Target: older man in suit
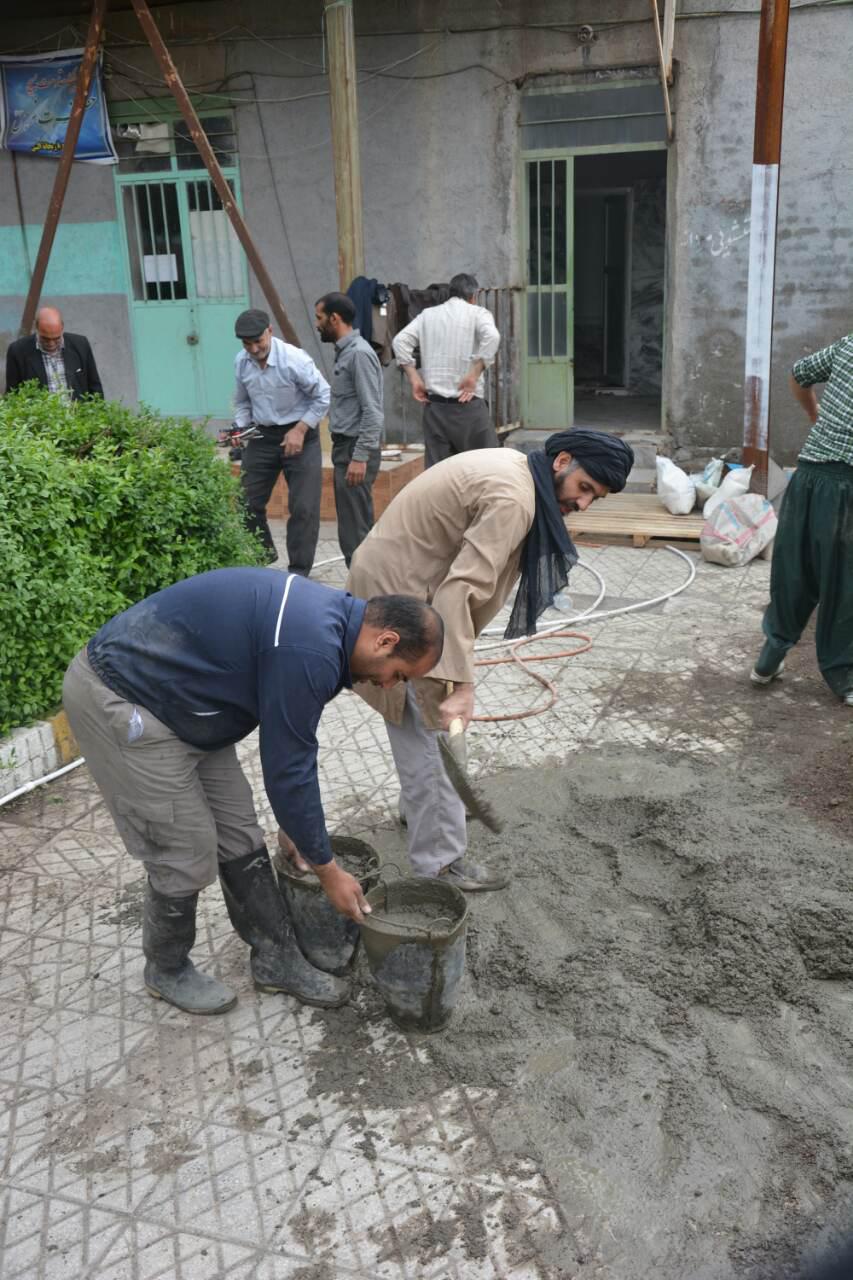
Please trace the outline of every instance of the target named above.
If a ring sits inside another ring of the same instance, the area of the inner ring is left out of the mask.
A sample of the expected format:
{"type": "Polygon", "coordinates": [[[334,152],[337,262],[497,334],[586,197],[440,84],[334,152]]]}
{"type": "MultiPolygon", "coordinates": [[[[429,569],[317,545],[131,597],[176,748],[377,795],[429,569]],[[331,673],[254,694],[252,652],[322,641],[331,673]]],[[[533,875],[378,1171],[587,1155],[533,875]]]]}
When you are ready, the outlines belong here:
{"type": "Polygon", "coordinates": [[[36,314],[34,333],[12,343],[6,352],[6,391],[10,392],[27,381],[36,380],[49,389],[75,401],[87,394],[103,397],[103,389],[89,340],[84,336],[65,332],[62,314],[56,307],[43,306],[36,314]]]}

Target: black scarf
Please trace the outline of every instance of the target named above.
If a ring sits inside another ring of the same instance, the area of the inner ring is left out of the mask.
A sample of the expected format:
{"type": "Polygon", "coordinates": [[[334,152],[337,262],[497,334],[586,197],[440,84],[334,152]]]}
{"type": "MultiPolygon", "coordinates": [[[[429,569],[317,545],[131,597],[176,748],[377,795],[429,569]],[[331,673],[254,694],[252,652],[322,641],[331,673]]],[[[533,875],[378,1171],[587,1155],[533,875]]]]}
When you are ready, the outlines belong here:
{"type": "Polygon", "coordinates": [[[504,636],[508,639],[535,634],[538,617],[553,604],[555,595],[566,587],[570,570],[578,561],[578,554],[567,530],[556,496],[552,458],[543,450],[535,450],[528,455],[528,463],[535,487],[535,511],[533,523],[525,541],[522,553],[520,580],[510,618],[504,636]]]}

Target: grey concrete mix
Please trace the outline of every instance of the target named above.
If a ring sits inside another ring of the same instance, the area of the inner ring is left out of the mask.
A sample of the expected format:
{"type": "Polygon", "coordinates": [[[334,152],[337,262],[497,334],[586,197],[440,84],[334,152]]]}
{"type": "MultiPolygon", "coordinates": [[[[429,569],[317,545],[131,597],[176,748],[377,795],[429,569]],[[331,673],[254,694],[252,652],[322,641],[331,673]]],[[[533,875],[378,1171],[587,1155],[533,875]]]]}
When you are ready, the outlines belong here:
{"type": "MultiPolygon", "coordinates": [[[[438,1037],[404,1036],[393,1027],[361,961],[350,1007],[321,1013],[251,989],[245,948],[231,929],[217,888],[203,894],[197,958],[239,991],[239,1006],[220,1019],[195,1019],[147,998],[141,984],[139,868],[125,855],[84,768],[0,813],[0,1127],[0,1278],[95,1280],[385,1280],[772,1280],[839,1238],[853,1206],[853,953],[850,771],[853,755],[850,714],[823,689],[808,643],[793,655],[784,679],[763,692],[748,684],[769,568],[756,561],[741,571],[701,565],[690,591],[652,612],[587,624],[591,651],[544,667],[560,691],[548,715],[473,727],[471,765],[508,824],[500,838],[471,825],[473,851],[514,871],[510,890],[471,900],[467,974],[452,1025],[438,1037]]],[[[321,782],[332,827],[370,840],[385,861],[404,862],[404,836],[395,822],[396,786],[381,722],[351,695],[340,696],[321,722],[321,782]]],[[[668,552],[584,547],[616,601],[646,599],[681,581],[685,566],[668,552]]],[[[542,691],[513,666],[482,668],[477,694],[482,712],[497,715],[535,706],[542,691]]],[[[242,751],[270,836],[276,828],[264,800],[254,739],[242,751]]],[[[580,603],[589,584],[577,570],[572,585],[580,603]]],[[[330,564],[319,575],[339,584],[343,566],[330,564]]]]}

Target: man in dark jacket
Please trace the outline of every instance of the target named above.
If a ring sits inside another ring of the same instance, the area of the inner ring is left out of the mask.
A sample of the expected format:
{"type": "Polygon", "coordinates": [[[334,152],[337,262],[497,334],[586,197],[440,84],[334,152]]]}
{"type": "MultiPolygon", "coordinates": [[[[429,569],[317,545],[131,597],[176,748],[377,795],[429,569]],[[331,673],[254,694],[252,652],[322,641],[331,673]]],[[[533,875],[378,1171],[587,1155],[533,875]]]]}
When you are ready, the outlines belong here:
{"type": "Polygon", "coordinates": [[[65,332],[62,315],[58,309],[46,306],[37,311],[34,333],[12,343],[6,351],[6,392],[34,379],[50,390],[76,400],[87,394],[103,397],[103,389],[89,341],[85,336],[65,332]]]}
{"type": "Polygon", "coordinates": [[[279,825],[289,831],[335,908],[359,922],[368,909],[358,882],[335,863],[327,836],[317,773],[317,726],[325,705],[356,678],[384,688],[426,673],[441,658],[444,625],[431,607],[405,596],[384,596],[365,601],[294,575],[266,569],[236,568],[213,571],[179,582],[147,598],[106,623],[71,663],[64,682],[64,705],[76,737],[128,852],[143,863],[148,874],[143,921],[144,981],[149,993],[191,1013],[214,1014],[233,1006],[236,994],[190,962],[199,892],[219,876],[232,925],[251,949],[251,972],[259,990],[288,993],[304,1003],[330,1008],[347,1000],[347,983],[312,966],[300,952],[282,896],[278,893],[248,781],[239,766],[235,745],[257,728],[265,789],[279,825]]]}

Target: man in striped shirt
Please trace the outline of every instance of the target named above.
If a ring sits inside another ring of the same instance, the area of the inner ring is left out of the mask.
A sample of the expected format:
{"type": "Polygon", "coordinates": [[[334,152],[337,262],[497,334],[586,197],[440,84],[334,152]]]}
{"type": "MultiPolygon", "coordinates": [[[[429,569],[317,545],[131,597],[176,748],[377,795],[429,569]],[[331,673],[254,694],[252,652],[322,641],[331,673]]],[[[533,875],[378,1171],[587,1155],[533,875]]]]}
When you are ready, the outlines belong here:
{"type": "Polygon", "coordinates": [[[798,459],[798,467],[785,494],[776,535],[771,572],[770,601],[762,623],[766,640],[750,677],[756,685],[768,685],[782,673],[785,653],[797,642],[817,605],[816,648],[819,668],[830,689],[848,705],[853,706],[853,333],[794,363],[790,381],[792,393],[813,425],[798,459]],[[817,383],[827,384],[819,403],[813,388],[817,383]]]}

